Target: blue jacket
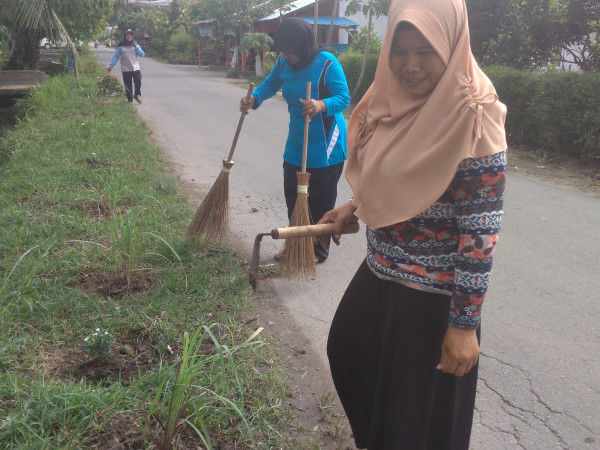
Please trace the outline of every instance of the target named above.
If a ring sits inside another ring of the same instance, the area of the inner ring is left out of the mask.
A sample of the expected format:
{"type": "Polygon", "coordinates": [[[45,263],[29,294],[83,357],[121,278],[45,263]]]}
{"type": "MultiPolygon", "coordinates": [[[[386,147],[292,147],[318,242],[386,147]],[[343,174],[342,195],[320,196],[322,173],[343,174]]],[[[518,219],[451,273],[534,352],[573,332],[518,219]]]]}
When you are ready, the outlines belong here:
{"type": "Polygon", "coordinates": [[[253,109],[259,108],[263,101],[273,96],[282,88],[283,98],[287,101],[290,118],[289,132],[283,157],[286,162],[301,167],[302,157],[304,126],[303,106],[298,99],[306,99],[306,82],[311,81],[311,99],[324,100],[328,111],[313,116],[310,123],[307,156],[307,168],[319,168],[341,163],[346,159],[346,123],[342,113],[344,109],[348,107],[350,99],[348,87],[342,67],[333,54],[323,51],[318,54],[310,65],[295,72],[283,57],[279,56],[274,67],[268,76],[252,93],[255,98],[253,109]]]}

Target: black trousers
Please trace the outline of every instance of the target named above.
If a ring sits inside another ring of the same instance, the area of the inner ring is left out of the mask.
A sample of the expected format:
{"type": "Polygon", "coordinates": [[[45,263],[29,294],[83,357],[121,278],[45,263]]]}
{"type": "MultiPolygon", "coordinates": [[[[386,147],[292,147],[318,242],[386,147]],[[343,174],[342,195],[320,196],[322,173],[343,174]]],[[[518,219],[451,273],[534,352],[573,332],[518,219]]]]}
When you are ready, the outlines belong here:
{"type": "MultiPolygon", "coordinates": [[[[308,202],[311,219],[311,223],[317,223],[323,216],[327,212],[335,207],[337,196],[337,185],[343,170],[344,162],[335,165],[319,168],[306,169],[311,174],[309,182],[308,195],[308,202]]],[[[300,167],[285,162],[283,163],[284,177],[284,191],[288,213],[288,220],[291,218],[295,205],[297,197],[297,172],[302,171],[300,167]]],[[[323,242],[327,238],[321,238],[320,243],[314,246],[315,255],[319,263],[327,259],[329,252],[329,247],[328,242],[323,242]]]]}
{"type": "Polygon", "coordinates": [[[373,450],[468,450],[474,410],[478,369],[478,364],[467,374],[461,377],[443,373],[435,369],[441,358],[441,347],[448,323],[449,296],[415,290],[393,281],[382,280],[374,275],[365,260],[358,270],[346,291],[333,319],[328,339],[327,350],[333,381],[351,426],[357,447],[373,450]]]}
{"type": "Polygon", "coordinates": [[[141,95],[141,82],[142,78],[141,71],[137,70],[138,71],[132,71],[122,72],[123,76],[123,80],[125,88],[128,101],[133,101],[133,95],[141,95]],[[134,86],[132,86],[132,81],[134,86]]]}
{"type": "MultiPolygon", "coordinates": [[[[307,168],[307,172],[311,174],[309,182],[308,195],[308,200],[312,223],[318,222],[323,216],[327,212],[335,207],[337,196],[337,185],[343,170],[344,163],[340,163],[335,165],[319,168],[307,168]]],[[[288,214],[288,219],[291,219],[297,196],[297,172],[302,171],[300,167],[285,162],[283,163],[284,177],[284,190],[288,214]]]]}

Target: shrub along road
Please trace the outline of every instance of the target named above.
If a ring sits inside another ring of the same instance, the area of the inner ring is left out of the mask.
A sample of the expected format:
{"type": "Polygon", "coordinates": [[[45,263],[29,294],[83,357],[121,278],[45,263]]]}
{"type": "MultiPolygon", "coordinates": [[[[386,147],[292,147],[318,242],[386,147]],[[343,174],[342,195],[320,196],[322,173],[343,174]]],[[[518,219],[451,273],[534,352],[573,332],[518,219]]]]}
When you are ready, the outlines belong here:
{"type": "MultiPolygon", "coordinates": [[[[480,379],[472,441],[472,449],[547,448],[586,449],[600,446],[600,361],[597,354],[600,341],[600,279],[596,272],[600,243],[595,237],[600,219],[600,200],[511,173],[508,179],[503,228],[495,262],[493,279],[483,312],[482,349],[480,379]]],[[[166,153],[192,195],[199,203],[220,172],[222,158],[228,153],[239,116],[238,104],[245,91],[236,81],[225,79],[223,75],[193,67],[166,65],[145,58],[142,62],[144,104],[134,107],[153,130],[153,137],[166,153]]],[[[287,224],[282,189],[282,153],[287,130],[288,117],[285,102],[273,99],[246,118],[234,157],[235,163],[230,176],[232,230],[229,241],[243,257],[249,258],[254,235],[287,224]]],[[[273,334],[285,344],[305,343],[304,382],[315,383],[324,390],[331,385],[324,351],[329,324],[344,289],[364,255],[364,234],[362,230],[358,235],[343,238],[341,247],[333,249],[330,259],[317,269],[317,278],[304,282],[274,278],[259,285],[259,295],[274,299],[275,311],[259,310],[259,316],[270,318],[273,334]]],[[[279,244],[264,240],[261,258],[267,262],[278,250],[279,244]]],[[[351,194],[343,179],[340,183],[339,202],[346,202],[351,194]]],[[[98,57],[107,64],[112,54],[111,49],[97,49],[98,57]]]]}

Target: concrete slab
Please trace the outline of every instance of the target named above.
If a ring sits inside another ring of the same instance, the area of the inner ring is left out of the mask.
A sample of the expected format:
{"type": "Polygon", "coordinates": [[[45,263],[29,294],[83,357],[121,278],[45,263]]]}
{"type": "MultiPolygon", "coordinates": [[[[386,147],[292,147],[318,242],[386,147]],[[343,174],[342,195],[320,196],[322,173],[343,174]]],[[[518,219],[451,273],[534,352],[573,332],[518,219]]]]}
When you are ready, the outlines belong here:
{"type": "Polygon", "coordinates": [[[9,96],[17,94],[44,82],[47,77],[47,75],[40,71],[34,70],[10,70],[6,71],[0,71],[0,96],[9,96]]]}

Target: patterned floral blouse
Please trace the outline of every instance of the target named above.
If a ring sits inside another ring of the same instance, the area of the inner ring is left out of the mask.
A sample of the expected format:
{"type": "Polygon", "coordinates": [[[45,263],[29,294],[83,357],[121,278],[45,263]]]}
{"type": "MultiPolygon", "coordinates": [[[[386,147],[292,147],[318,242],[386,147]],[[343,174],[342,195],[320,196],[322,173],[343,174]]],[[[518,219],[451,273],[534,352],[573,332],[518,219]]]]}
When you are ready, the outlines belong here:
{"type": "Polygon", "coordinates": [[[410,220],[377,230],[367,228],[367,240],[368,246],[367,261],[372,271],[380,278],[395,281],[413,288],[451,296],[449,315],[449,326],[461,329],[475,329],[479,327],[481,307],[489,284],[493,257],[501,224],[506,172],[506,151],[494,155],[478,158],[469,158],[461,162],[452,183],[438,201],[422,213],[410,220]]]}

